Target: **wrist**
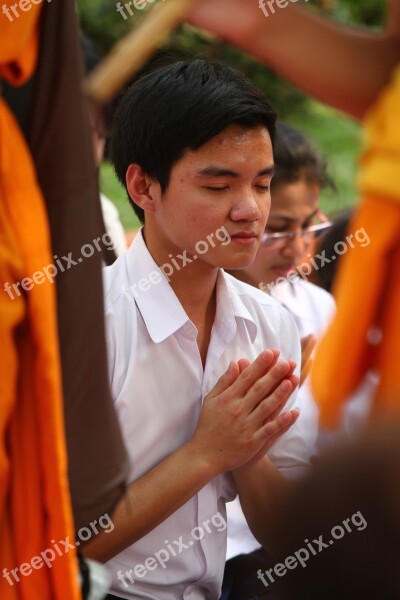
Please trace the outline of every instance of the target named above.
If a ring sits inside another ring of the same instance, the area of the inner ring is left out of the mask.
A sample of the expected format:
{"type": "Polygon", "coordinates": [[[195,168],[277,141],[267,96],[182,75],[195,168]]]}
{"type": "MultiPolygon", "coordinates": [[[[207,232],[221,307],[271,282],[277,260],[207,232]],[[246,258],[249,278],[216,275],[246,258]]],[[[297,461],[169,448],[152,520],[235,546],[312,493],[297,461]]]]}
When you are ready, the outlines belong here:
{"type": "Polygon", "coordinates": [[[214,457],[209,453],[199,444],[195,438],[191,438],[181,449],[183,456],[184,463],[189,465],[191,470],[196,473],[199,480],[204,482],[204,486],[211,480],[222,472],[217,463],[214,457]]]}
{"type": "Polygon", "coordinates": [[[232,474],[235,480],[235,481],[239,480],[244,477],[246,478],[251,477],[257,477],[260,473],[265,472],[266,466],[268,460],[265,456],[256,461],[253,460],[232,471],[232,474]]]}

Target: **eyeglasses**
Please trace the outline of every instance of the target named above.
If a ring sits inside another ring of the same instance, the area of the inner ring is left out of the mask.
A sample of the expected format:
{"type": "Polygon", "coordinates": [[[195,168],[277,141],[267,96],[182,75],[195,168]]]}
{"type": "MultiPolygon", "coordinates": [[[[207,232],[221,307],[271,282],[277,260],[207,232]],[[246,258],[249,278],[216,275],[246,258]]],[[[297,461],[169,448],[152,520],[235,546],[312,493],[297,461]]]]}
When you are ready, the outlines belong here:
{"type": "Polygon", "coordinates": [[[304,243],[310,243],[315,239],[321,236],[332,227],[332,222],[328,220],[326,216],[319,212],[317,215],[319,219],[324,222],[307,227],[299,232],[288,232],[264,233],[261,242],[266,247],[275,249],[282,248],[297,237],[299,235],[302,239],[304,243]]]}

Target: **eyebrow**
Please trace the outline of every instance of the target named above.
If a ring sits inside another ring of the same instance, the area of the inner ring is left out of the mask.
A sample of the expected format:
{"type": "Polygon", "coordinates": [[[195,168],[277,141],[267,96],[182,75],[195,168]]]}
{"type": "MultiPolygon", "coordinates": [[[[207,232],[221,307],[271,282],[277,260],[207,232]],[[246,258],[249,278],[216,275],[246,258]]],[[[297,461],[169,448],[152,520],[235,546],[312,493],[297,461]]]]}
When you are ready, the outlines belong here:
{"type": "MultiPolygon", "coordinates": [[[[227,169],[211,165],[200,170],[196,174],[197,176],[220,177],[228,177],[239,178],[240,174],[234,171],[227,169]]],[[[274,164],[262,170],[257,173],[256,177],[267,176],[273,176],[274,172],[274,164]]]]}
{"type": "MultiPolygon", "coordinates": [[[[296,222],[299,220],[298,219],[282,215],[270,215],[268,218],[268,222],[271,220],[282,220],[288,222],[296,222]]],[[[304,218],[304,222],[311,218],[315,216],[319,211],[320,209],[318,208],[309,215],[304,218]]]]}

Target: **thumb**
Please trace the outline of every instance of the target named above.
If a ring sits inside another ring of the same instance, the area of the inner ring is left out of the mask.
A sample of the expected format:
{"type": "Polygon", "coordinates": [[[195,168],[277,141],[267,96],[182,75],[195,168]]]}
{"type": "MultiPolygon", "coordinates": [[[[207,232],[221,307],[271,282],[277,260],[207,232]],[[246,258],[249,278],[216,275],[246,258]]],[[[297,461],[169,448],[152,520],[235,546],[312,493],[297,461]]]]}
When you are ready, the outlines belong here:
{"type": "Polygon", "coordinates": [[[237,361],[231,361],[228,368],[225,372],[219,379],[211,391],[208,396],[210,397],[214,397],[222,393],[228,389],[234,382],[240,374],[240,370],[237,361]]]}

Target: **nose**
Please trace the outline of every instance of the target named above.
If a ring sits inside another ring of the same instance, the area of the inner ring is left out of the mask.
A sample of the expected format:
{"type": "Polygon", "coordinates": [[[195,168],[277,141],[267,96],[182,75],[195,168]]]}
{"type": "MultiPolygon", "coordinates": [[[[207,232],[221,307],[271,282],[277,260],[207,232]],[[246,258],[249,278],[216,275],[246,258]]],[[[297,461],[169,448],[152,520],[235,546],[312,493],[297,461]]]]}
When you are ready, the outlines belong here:
{"type": "Polygon", "coordinates": [[[230,216],[233,221],[247,221],[251,222],[256,221],[260,219],[262,215],[260,207],[257,201],[251,192],[244,193],[242,192],[240,199],[235,203],[231,210],[230,216]]]}
{"type": "Polygon", "coordinates": [[[298,230],[293,238],[289,240],[281,250],[282,255],[294,259],[301,259],[305,254],[310,244],[301,235],[301,230],[298,230]]]}

